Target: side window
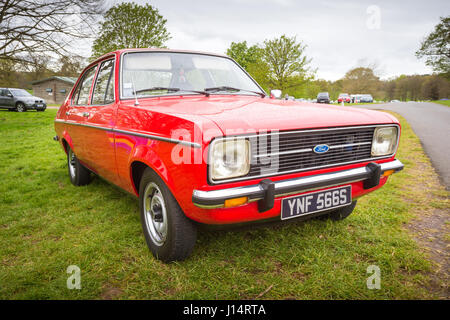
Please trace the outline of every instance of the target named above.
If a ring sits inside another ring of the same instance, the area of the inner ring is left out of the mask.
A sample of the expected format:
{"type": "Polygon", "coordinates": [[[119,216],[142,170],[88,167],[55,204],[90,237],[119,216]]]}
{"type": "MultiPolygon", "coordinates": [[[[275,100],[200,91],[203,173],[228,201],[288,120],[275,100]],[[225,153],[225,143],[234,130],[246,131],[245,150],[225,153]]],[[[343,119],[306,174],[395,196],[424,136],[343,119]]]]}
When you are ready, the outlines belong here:
{"type": "Polygon", "coordinates": [[[7,94],[6,95],[6,90],[4,89],[0,89],[0,96],[6,96],[7,94]]]}
{"type": "Polygon", "coordinates": [[[72,99],[73,104],[78,105],[87,105],[89,100],[89,95],[92,83],[93,78],[95,74],[96,66],[94,66],[85,73],[81,82],[79,86],[78,86],[72,99]]]}
{"type": "Polygon", "coordinates": [[[99,71],[97,77],[93,93],[92,104],[95,105],[101,105],[110,103],[114,102],[114,60],[109,60],[102,63],[99,71]]]}

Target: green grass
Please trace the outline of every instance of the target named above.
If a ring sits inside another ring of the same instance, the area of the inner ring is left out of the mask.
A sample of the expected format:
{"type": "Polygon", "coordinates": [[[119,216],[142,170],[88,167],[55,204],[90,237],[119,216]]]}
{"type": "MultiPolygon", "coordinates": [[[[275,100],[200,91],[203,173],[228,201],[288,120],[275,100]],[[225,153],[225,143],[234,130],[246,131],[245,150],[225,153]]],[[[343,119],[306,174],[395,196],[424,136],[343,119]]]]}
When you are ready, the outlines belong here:
{"type": "Polygon", "coordinates": [[[442,105],[449,106],[450,108],[450,100],[435,100],[437,101],[432,101],[430,102],[437,103],[442,105]]]}
{"type": "Polygon", "coordinates": [[[98,299],[109,298],[134,299],[251,299],[273,286],[262,298],[275,299],[418,299],[433,297],[427,289],[431,265],[405,228],[416,207],[415,202],[404,200],[402,186],[414,184],[418,176],[409,174],[417,159],[426,159],[417,138],[404,121],[399,157],[408,165],[404,171],[392,177],[384,188],[359,200],[355,212],[346,220],[338,222],[316,220],[282,226],[243,231],[200,232],[193,255],[185,262],[164,264],[154,259],[146,247],[139,220],[137,200],[98,178],[87,187],[74,187],[69,182],[64,153],[53,139],[53,120],[57,110],[49,110],[40,113],[32,112],[22,113],[0,112],[0,266],[0,299],[98,299]],[[381,290],[370,290],[366,288],[367,267],[374,264],[381,268],[381,290]],[[81,290],[69,290],[66,286],[68,275],[65,271],[70,264],[81,267],[81,290]]]}

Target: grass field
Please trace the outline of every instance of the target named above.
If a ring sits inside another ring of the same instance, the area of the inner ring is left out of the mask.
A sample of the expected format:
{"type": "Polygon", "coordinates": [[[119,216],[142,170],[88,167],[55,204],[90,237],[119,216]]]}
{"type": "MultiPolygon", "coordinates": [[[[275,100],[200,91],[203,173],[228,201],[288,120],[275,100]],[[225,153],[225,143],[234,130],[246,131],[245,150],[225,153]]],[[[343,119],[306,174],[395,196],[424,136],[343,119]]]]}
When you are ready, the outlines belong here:
{"type": "Polygon", "coordinates": [[[434,101],[431,102],[441,104],[443,105],[448,106],[450,107],[450,100],[438,100],[434,101]]]}
{"type": "Polygon", "coordinates": [[[407,196],[421,197],[404,189],[432,172],[428,170],[417,170],[417,165],[429,162],[422,150],[418,139],[403,120],[403,133],[398,157],[406,166],[405,170],[393,176],[384,188],[359,200],[355,212],[346,220],[338,222],[316,220],[284,226],[242,231],[200,232],[194,254],[186,261],[167,265],[155,260],[146,247],[139,220],[137,200],[98,178],[85,188],[71,186],[67,173],[65,155],[54,140],[53,121],[56,110],[50,110],[40,113],[34,112],[20,113],[0,111],[0,269],[0,299],[264,299],[421,299],[434,297],[427,288],[432,266],[411,236],[406,227],[415,212],[443,204],[439,198],[418,204],[407,196]],[[78,265],[81,270],[81,290],[69,290],[66,286],[68,275],[66,271],[69,265],[78,265]],[[381,270],[381,290],[369,290],[366,285],[369,265],[377,265],[381,270]]]}

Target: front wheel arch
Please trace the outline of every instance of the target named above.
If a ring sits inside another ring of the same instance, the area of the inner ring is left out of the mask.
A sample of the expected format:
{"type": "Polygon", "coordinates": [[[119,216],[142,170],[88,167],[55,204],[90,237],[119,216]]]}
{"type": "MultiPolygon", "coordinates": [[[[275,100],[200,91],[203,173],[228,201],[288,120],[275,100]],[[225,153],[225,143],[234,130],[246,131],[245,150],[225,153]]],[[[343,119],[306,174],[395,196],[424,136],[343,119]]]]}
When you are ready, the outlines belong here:
{"type": "Polygon", "coordinates": [[[138,161],[134,161],[131,165],[131,175],[133,186],[136,191],[136,194],[139,195],[139,188],[141,179],[146,168],[150,168],[148,165],[142,162],[138,161]]]}

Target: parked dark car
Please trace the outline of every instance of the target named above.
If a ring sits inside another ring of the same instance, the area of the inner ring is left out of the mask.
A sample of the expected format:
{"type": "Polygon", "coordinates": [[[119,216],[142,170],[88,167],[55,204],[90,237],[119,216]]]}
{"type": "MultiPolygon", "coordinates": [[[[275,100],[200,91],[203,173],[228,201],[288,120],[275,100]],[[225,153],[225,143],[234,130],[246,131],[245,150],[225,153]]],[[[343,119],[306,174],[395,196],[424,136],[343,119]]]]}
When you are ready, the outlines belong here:
{"type": "Polygon", "coordinates": [[[6,108],[12,111],[24,112],[30,109],[34,109],[37,111],[43,111],[47,108],[46,102],[44,99],[34,96],[29,93],[25,89],[7,88],[0,88],[0,108],[6,108]]]}
{"type": "Polygon", "coordinates": [[[369,94],[365,94],[363,95],[362,95],[360,99],[360,103],[373,103],[373,97],[369,94]]]}
{"type": "Polygon", "coordinates": [[[322,92],[318,94],[317,99],[317,103],[325,103],[329,104],[330,102],[330,100],[328,92],[322,92]]]}

